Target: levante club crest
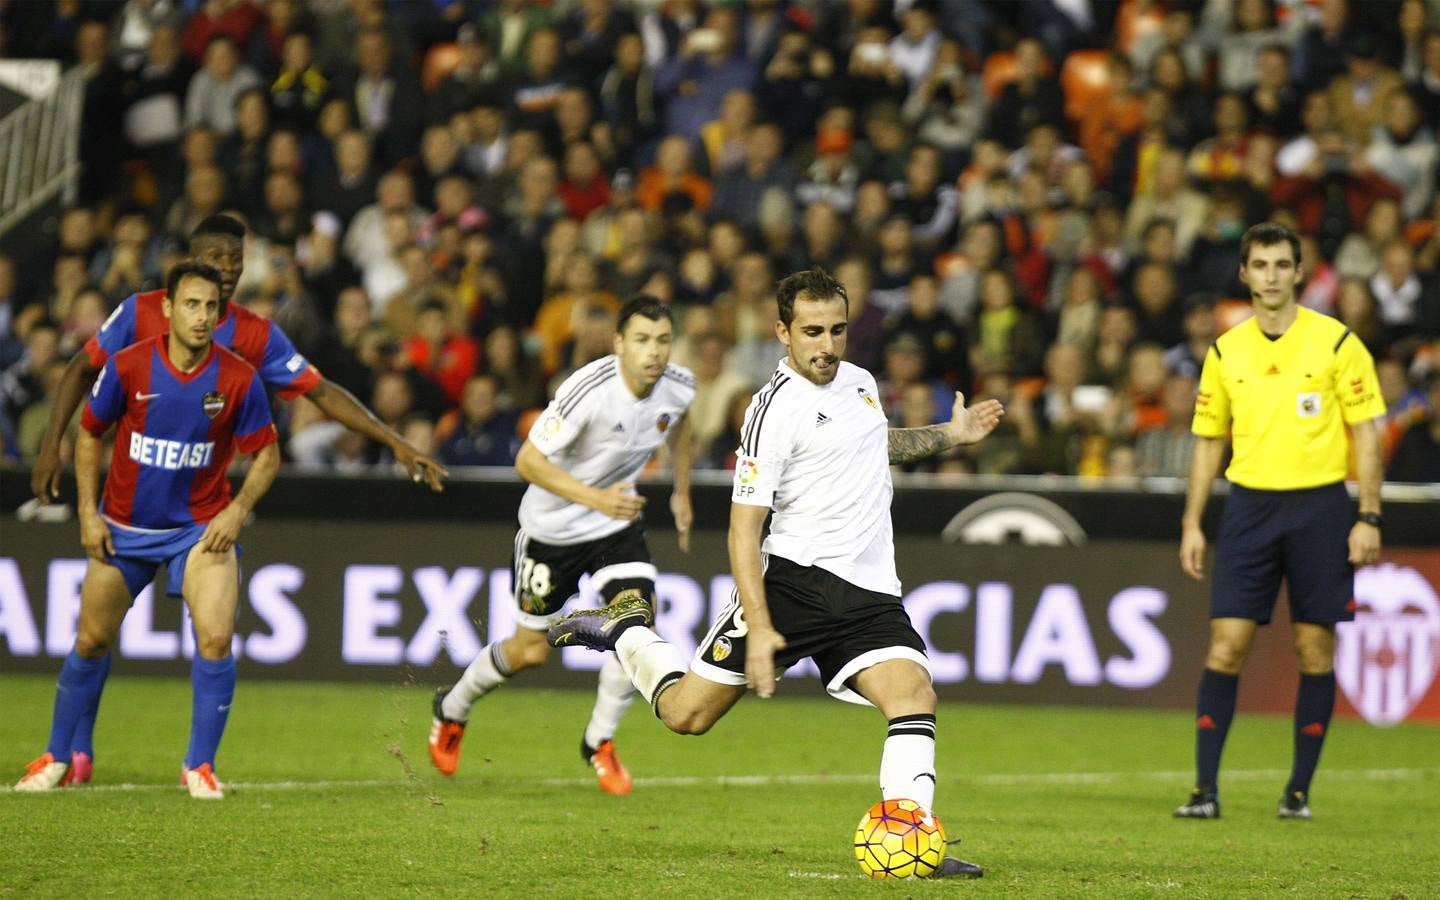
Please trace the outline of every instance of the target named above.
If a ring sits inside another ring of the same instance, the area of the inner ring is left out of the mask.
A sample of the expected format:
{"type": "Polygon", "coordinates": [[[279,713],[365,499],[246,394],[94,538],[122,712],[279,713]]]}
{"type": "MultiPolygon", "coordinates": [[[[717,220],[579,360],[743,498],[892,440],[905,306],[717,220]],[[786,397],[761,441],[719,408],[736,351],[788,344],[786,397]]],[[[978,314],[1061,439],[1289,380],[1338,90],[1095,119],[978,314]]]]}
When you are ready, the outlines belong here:
{"type": "Polygon", "coordinates": [[[211,391],[204,394],[202,401],[202,410],[208,418],[213,419],[222,412],[226,404],[226,398],[224,394],[220,392],[211,391]]]}

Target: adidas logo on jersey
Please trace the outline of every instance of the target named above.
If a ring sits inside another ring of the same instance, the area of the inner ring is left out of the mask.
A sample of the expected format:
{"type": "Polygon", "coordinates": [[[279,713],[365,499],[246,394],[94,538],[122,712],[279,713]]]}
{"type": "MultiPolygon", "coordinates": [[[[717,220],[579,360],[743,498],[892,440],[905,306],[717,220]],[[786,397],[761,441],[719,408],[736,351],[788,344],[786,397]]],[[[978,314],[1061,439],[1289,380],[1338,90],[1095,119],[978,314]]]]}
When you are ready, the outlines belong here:
{"type": "Polygon", "coordinates": [[[818,414],[816,423],[818,427],[827,424],[833,420],[822,412],[818,414]]]}
{"type": "Polygon", "coordinates": [[[133,431],[130,436],[129,456],[133,460],[143,465],[171,470],[204,468],[210,464],[215,442],[183,442],[149,437],[133,431]]]}
{"type": "Polygon", "coordinates": [[[623,433],[625,430],[623,423],[617,423],[612,430],[612,433],[623,433]]]}

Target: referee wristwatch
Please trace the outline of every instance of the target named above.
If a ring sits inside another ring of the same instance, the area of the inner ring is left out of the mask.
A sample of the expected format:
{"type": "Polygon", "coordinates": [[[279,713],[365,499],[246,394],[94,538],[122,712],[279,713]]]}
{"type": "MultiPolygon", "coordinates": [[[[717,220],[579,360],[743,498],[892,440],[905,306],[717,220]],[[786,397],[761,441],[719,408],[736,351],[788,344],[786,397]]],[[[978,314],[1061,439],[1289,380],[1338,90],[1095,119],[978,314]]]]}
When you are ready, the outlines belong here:
{"type": "Polygon", "coordinates": [[[1372,512],[1359,512],[1356,517],[1356,522],[1367,524],[1379,529],[1383,529],[1383,518],[1380,513],[1372,512]]]}

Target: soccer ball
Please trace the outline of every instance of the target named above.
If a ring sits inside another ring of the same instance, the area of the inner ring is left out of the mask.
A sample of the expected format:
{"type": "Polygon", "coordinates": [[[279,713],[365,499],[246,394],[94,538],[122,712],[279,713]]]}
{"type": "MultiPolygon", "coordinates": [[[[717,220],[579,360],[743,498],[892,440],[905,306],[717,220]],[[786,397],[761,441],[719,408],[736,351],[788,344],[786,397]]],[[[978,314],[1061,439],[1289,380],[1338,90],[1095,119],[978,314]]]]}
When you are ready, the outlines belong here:
{"type": "Polygon", "coordinates": [[[916,802],[906,799],[891,799],[874,804],[860,819],[854,838],[855,857],[862,872],[873,878],[897,878],[928,877],[939,867],[946,854],[946,840],[944,828],[939,818],[916,802]]]}

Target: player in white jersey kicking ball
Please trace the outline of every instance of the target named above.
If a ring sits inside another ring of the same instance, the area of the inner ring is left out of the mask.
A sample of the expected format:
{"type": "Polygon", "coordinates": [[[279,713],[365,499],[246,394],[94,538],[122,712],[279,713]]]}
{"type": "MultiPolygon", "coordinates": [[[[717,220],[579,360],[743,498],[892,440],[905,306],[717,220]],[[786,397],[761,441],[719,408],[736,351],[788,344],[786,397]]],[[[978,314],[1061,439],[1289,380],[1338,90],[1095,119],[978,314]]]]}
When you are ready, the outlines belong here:
{"type": "MultiPolygon", "coordinates": [[[[550,643],[616,650],[621,665],[667,727],[680,734],[704,734],[752,687],[762,699],[773,695],[776,672],[810,656],[822,674],[827,691],[838,699],[877,707],[890,723],[879,774],[883,799],[907,798],[931,809],[934,799],[936,698],[924,646],[901,604],[889,509],[893,492],[889,467],[981,440],[995,428],[1004,410],[992,399],[967,409],[958,393],[948,424],[892,430],[878,402],[876,381],[867,371],[843,361],[847,332],[847,299],[843,285],[818,268],[788,276],[779,284],[777,335],[788,351],[769,383],[754,395],[744,420],[733,487],[728,546],[737,595],[712,627],[686,672],[680,652],[649,628],[652,612],[644,602],[628,601],[570,614],[549,630],[550,643]],[[764,521],[773,508],[774,516],[762,547],[764,521]]],[[[948,857],[935,876],[981,876],[980,867],[948,857]]]]}
{"type": "MultiPolygon", "coordinates": [[[[437,691],[429,747],[432,762],[443,774],[452,775],[458,766],[461,740],[474,703],[521,670],[545,663],[550,651],[545,632],[565,604],[577,593],[580,576],[589,573],[591,584],[605,603],[632,602],[651,608],[657,571],[647,549],[642,521],[643,501],[632,484],[662,442],[670,439],[674,489],[670,501],[682,551],[687,551],[693,516],[689,491],[693,453],[687,411],[695,395],[694,376],[685,368],[669,364],[673,326],[668,306],[641,294],[627,302],[619,313],[613,354],[582,367],[563,382],[551,404],[536,421],[517,457],[516,470],[530,485],[521,502],[513,562],[517,628],[512,636],[485,647],[452,688],[437,691]]],[[[629,678],[612,655],[601,668],[596,706],[582,741],[582,755],[595,770],[601,789],[612,794],[629,794],[632,780],[616,755],[613,736],[635,693],[629,678]]]]}

